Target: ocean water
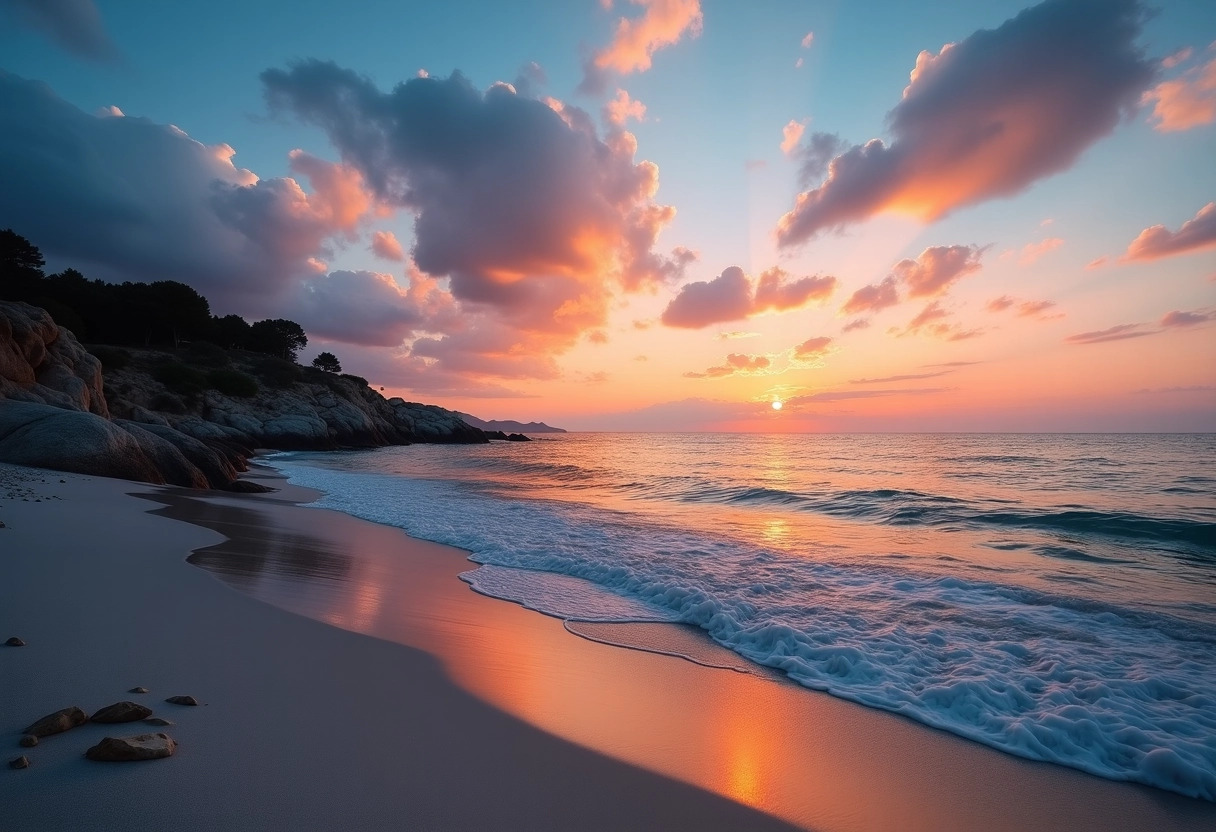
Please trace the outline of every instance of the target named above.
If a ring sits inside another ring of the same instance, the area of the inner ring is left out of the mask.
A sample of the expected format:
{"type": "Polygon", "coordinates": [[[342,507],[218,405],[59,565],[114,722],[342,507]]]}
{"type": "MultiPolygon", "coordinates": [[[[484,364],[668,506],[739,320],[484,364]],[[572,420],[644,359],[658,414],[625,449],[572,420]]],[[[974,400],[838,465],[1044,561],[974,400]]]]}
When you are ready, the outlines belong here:
{"type": "Polygon", "coordinates": [[[277,454],[267,460],[297,483],[327,492],[318,505],[403,529],[414,536],[465,548],[475,563],[463,577],[475,590],[576,622],[687,622],[747,661],[775,669],[808,688],[896,713],[1010,753],[1216,801],[1216,435],[832,435],[566,434],[527,443],[399,447],[356,452],[277,454]]]}

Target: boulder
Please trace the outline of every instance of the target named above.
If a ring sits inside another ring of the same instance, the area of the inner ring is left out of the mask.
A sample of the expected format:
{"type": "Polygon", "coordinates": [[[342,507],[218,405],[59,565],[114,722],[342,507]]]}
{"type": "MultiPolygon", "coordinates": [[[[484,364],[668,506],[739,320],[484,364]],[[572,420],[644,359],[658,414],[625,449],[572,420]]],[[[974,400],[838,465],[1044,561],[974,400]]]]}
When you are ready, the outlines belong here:
{"type": "Polygon", "coordinates": [[[147,724],[157,726],[171,726],[176,724],[170,720],[160,717],[150,717],[143,720],[147,724]]]}
{"type": "Polygon", "coordinates": [[[87,715],[81,708],[73,706],[65,708],[45,716],[26,728],[22,733],[40,738],[64,732],[84,723],[89,719],[87,715]]]}
{"type": "Polygon", "coordinates": [[[112,422],[134,438],[143,452],[166,483],[190,488],[207,489],[210,485],[207,476],[196,466],[172,443],[149,430],[155,426],[140,424],[126,420],[118,420],[112,422]]]}
{"type": "Polygon", "coordinates": [[[123,737],[105,737],[101,742],[87,750],[85,755],[88,759],[98,761],[137,761],[157,759],[172,756],[177,746],[176,742],[166,734],[160,732],[123,737]]]}
{"type": "Polygon", "coordinates": [[[99,723],[110,724],[131,722],[147,718],[152,715],[152,710],[145,706],[129,701],[122,701],[102,708],[91,717],[91,721],[99,723]]]}
{"type": "Polygon", "coordinates": [[[14,636],[9,638],[5,641],[5,645],[11,647],[19,647],[26,646],[26,643],[19,637],[14,636]]]}
{"type": "Polygon", "coordinates": [[[128,693],[145,694],[150,692],[146,687],[140,686],[136,686],[129,690],[128,693]]]}
{"type": "Polygon", "coordinates": [[[177,695],[166,698],[165,702],[173,704],[188,706],[198,706],[199,704],[196,698],[190,695],[177,695]]]}
{"type": "Polygon", "coordinates": [[[59,327],[45,310],[25,303],[0,301],[0,398],[48,404],[64,408],[94,413],[107,418],[109,414],[102,386],[101,363],[83,348],[69,330],[59,327]]]}

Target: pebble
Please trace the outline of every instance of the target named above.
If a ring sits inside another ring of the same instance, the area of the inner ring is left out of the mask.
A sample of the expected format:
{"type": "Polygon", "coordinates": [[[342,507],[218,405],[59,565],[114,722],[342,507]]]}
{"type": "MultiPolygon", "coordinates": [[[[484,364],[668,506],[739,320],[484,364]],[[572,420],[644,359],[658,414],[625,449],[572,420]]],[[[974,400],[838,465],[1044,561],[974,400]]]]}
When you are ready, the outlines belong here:
{"type": "Polygon", "coordinates": [[[27,734],[19,740],[19,746],[28,748],[37,746],[40,740],[36,736],[27,734]]]}
{"type": "Polygon", "coordinates": [[[10,767],[14,769],[24,769],[30,766],[31,762],[27,756],[23,755],[14,759],[9,762],[10,767]]]}

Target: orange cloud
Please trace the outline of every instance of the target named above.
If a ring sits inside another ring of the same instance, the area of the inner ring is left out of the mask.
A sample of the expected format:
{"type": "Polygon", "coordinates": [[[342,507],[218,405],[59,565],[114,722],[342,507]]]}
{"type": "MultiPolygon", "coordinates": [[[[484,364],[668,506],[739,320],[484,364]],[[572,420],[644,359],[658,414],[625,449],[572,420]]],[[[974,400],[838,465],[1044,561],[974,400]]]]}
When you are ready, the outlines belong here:
{"type": "Polygon", "coordinates": [[[398,261],[404,261],[405,255],[400,243],[392,232],[384,231],[375,231],[372,236],[372,250],[374,254],[384,259],[398,261]]]}
{"type": "Polygon", "coordinates": [[[618,88],[616,96],[605,105],[603,110],[605,121],[616,127],[623,127],[627,120],[631,118],[640,122],[645,118],[646,107],[642,102],[631,98],[626,90],[618,88]]]}
{"type": "Polygon", "coordinates": [[[1131,243],[1121,259],[1125,261],[1146,261],[1216,247],[1216,202],[1208,202],[1191,220],[1185,221],[1177,232],[1171,232],[1163,225],[1158,224],[1142,231],[1131,243]]]}
{"type": "Polygon", "coordinates": [[[1114,0],[1096,4],[1087,0],[1057,0],[1028,8],[996,29],[979,31],[935,54],[921,52],[901,101],[887,114],[892,138],[889,144],[877,139],[852,147],[831,160],[823,183],[798,195],[794,207],[779,220],[775,234],[781,247],[796,246],[823,232],[860,222],[880,213],[896,213],[931,222],[963,206],[1018,193],[1039,179],[1069,168],[1091,144],[1113,131],[1153,79],[1153,67],[1143,58],[1136,41],[1145,12],[1136,0],[1114,0]]]}
{"type": "Polygon", "coordinates": [[[602,88],[608,71],[623,74],[648,71],[651,67],[653,54],[660,49],[676,44],[687,33],[694,38],[701,34],[703,19],[699,0],[630,0],[646,9],[640,18],[619,18],[612,42],[608,46],[595,52],[585,67],[585,76],[581,88],[585,91],[594,92],[602,88]]]}
{"type": "Polygon", "coordinates": [[[823,336],[811,338],[793,348],[793,357],[797,360],[801,361],[819,358],[827,353],[833,340],[831,337],[823,336]]]}
{"type": "Polygon", "coordinates": [[[1021,249],[1018,259],[1019,265],[1029,266],[1048,253],[1065,244],[1062,238],[1051,237],[1036,243],[1027,244],[1021,249]]]}
{"type": "Polygon", "coordinates": [[[791,120],[782,129],[783,139],[780,145],[781,151],[787,155],[791,155],[797,147],[803,135],[806,125],[802,122],[791,120]]]}
{"type": "MultiPolygon", "coordinates": [[[[899,303],[899,297],[894,276],[889,276],[880,283],[866,286],[856,290],[842,308],[842,312],[849,314],[856,314],[862,312],[876,312],[899,303]]],[[[854,328],[858,328],[850,324],[854,328]]]]}
{"type": "Polygon", "coordinates": [[[688,372],[683,375],[688,378],[719,378],[734,375],[765,375],[772,372],[772,361],[770,357],[763,355],[729,354],[723,365],[711,367],[702,373],[688,372]]]}
{"type": "Polygon", "coordinates": [[[904,259],[896,263],[886,278],[879,283],[863,287],[855,292],[841,309],[846,314],[855,314],[868,311],[873,312],[898,304],[900,300],[898,286],[902,284],[909,288],[909,297],[929,297],[943,294],[962,277],[980,270],[980,260],[986,248],[975,246],[952,245],[925,248],[915,259],[904,259]]]}
{"type": "MultiPolygon", "coordinates": [[[[1141,103],[1154,105],[1151,118],[1156,119],[1155,129],[1161,132],[1181,131],[1216,122],[1216,57],[1205,64],[1191,69],[1178,78],[1163,81],[1144,94],[1141,103]]],[[[1174,66],[1167,63],[1173,56],[1162,62],[1162,66],[1174,66]]],[[[1176,62],[1180,62],[1189,56],[1189,52],[1176,62]]]]}

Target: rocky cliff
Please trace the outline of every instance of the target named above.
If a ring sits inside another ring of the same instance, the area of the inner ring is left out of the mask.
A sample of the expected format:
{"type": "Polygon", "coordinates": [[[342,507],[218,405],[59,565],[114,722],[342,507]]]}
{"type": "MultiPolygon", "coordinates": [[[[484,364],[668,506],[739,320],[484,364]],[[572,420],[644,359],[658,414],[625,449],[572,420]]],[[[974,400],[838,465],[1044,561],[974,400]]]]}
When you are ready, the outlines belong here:
{"type": "Polygon", "coordinates": [[[71,332],[56,325],[44,310],[24,303],[0,302],[0,460],[61,470],[201,488],[229,488],[254,448],[316,449],[430,442],[487,442],[487,434],[464,423],[457,414],[435,406],[384,398],[359,378],[326,373],[262,355],[226,352],[207,343],[176,351],[95,348],[101,360],[79,344],[71,332]]]}

